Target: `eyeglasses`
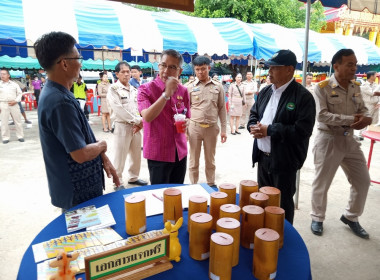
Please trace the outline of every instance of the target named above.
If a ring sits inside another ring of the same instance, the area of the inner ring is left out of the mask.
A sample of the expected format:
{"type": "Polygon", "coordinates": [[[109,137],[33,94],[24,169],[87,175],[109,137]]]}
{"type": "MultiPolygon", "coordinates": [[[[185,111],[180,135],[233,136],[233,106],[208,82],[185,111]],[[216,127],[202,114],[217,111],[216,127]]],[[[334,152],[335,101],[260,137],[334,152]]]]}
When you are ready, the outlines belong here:
{"type": "Polygon", "coordinates": [[[168,69],[170,71],[175,71],[181,68],[174,65],[169,65],[169,66],[163,63],[161,63],[158,65],[161,70],[165,70],[168,69]]]}
{"type": "Polygon", "coordinates": [[[78,56],[80,57],[65,57],[58,61],[57,64],[58,64],[63,60],[78,60],[80,64],[81,63],[83,62],[83,56],[78,56]]]}

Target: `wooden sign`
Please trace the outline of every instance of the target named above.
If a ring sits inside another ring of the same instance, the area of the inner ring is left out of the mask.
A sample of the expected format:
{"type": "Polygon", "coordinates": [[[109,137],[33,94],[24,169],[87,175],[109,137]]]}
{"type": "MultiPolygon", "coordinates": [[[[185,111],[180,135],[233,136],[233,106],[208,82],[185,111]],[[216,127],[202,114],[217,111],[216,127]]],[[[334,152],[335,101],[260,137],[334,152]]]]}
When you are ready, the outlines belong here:
{"type": "Polygon", "coordinates": [[[124,279],[132,280],[137,279],[142,279],[170,269],[173,267],[168,258],[170,250],[169,249],[169,235],[166,234],[161,236],[144,241],[118,248],[94,255],[85,258],[85,271],[87,280],[124,279]]]}

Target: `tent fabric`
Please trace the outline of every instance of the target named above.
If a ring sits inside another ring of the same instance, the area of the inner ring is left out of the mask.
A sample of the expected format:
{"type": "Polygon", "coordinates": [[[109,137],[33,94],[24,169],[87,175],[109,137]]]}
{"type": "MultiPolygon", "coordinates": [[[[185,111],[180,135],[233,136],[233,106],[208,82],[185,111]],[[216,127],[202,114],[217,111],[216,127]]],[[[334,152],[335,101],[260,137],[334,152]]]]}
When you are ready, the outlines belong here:
{"type": "MultiPolygon", "coordinates": [[[[153,12],[140,10],[118,2],[99,0],[35,0],[31,1],[25,0],[3,0],[0,4],[0,39],[12,39],[16,45],[31,45],[43,34],[53,31],[62,31],[71,34],[77,41],[81,48],[100,48],[104,47],[110,49],[117,47],[123,50],[129,49],[142,55],[143,51],[156,53],[171,48],[191,54],[210,55],[247,56],[253,53],[252,39],[253,35],[248,28],[245,28],[243,23],[234,19],[208,19],[191,17],[175,12],[153,12]]],[[[4,54],[0,49],[0,55],[4,54]]]]}

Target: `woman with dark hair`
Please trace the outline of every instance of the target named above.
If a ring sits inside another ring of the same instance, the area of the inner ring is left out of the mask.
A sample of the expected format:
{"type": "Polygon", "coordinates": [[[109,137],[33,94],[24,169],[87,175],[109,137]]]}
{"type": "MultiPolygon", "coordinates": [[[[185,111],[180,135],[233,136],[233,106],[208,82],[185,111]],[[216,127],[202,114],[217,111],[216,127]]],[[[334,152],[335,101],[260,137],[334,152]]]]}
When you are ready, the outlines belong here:
{"type": "Polygon", "coordinates": [[[242,133],[238,132],[238,128],[240,124],[240,118],[242,115],[243,110],[243,106],[246,106],[245,103],[246,100],[244,91],[244,87],[241,82],[242,82],[242,76],[239,72],[235,78],[235,82],[230,85],[229,90],[229,102],[230,106],[229,110],[230,120],[230,124],[231,134],[233,135],[240,134],[242,133]],[[235,127],[234,129],[234,125],[235,123],[235,127]]]}

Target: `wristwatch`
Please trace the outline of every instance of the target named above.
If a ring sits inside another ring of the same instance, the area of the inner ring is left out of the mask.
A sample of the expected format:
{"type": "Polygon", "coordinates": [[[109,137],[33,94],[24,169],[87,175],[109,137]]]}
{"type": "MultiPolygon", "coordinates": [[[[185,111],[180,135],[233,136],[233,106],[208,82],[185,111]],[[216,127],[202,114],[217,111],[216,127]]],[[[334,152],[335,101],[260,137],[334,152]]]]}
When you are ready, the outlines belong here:
{"type": "Polygon", "coordinates": [[[170,100],[170,97],[166,97],[165,91],[164,93],[163,91],[162,96],[166,101],[170,100]]]}

